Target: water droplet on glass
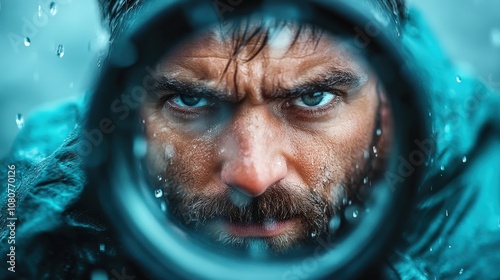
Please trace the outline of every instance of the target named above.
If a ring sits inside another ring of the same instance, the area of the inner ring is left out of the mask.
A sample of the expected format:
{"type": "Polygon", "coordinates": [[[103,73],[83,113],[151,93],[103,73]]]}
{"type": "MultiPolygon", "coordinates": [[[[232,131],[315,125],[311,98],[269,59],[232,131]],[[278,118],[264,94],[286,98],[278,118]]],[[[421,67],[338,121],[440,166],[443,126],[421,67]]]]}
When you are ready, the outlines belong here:
{"type": "Polygon", "coordinates": [[[163,192],[162,189],[156,189],[154,193],[156,198],[161,198],[163,196],[163,192]]]}
{"type": "Polygon", "coordinates": [[[459,271],[459,274],[463,274],[464,270],[462,267],[459,271]]]}
{"type": "Polygon", "coordinates": [[[55,2],[51,2],[49,6],[49,11],[52,16],[56,15],[57,11],[57,4],[55,2]]]}
{"type": "Polygon", "coordinates": [[[99,250],[100,252],[104,252],[105,250],[105,244],[101,243],[100,245],[99,243],[99,250]]]}
{"type": "Polygon", "coordinates": [[[56,55],[60,58],[62,58],[64,55],[64,46],[62,45],[58,45],[58,46],[56,50],[56,55]]]}
{"type": "Polygon", "coordinates": [[[379,136],[382,134],[382,131],[379,127],[376,131],[376,135],[379,136]]]}
{"type": "Polygon", "coordinates": [[[464,163],[466,163],[467,159],[467,157],[465,156],[463,156],[462,161],[464,163]]]}
{"type": "Polygon", "coordinates": [[[329,223],[329,228],[331,232],[334,232],[340,228],[341,222],[341,217],[338,215],[334,215],[331,219],[329,223]]]}
{"type": "Polygon", "coordinates": [[[133,150],[134,154],[137,158],[141,158],[145,156],[147,152],[147,143],[143,137],[138,137],[134,139],[133,146],[133,150]]]}
{"type": "Polygon", "coordinates": [[[30,38],[28,37],[27,36],[24,40],[24,44],[26,47],[30,46],[31,42],[30,38]]]}
{"type": "Polygon", "coordinates": [[[357,218],[359,213],[359,211],[358,210],[354,210],[352,214],[353,218],[357,218]]]}
{"type": "Polygon", "coordinates": [[[448,124],[446,124],[444,128],[445,133],[449,133],[451,129],[450,125],[448,124]]]}
{"type": "Polygon", "coordinates": [[[461,77],[457,75],[456,77],[456,81],[457,83],[461,83],[462,82],[462,78],[461,77]]]}
{"type": "Polygon", "coordinates": [[[493,46],[498,47],[500,47],[500,28],[493,28],[490,33],[491,43],[492,41],[493,46]]]}
{"type": "Polygon", "coordinates": [[[22,115],[23,114],[17,114],[16,117],[16,123],[18,128],[21,129],[24,125],[24,119],[22,115]]]}

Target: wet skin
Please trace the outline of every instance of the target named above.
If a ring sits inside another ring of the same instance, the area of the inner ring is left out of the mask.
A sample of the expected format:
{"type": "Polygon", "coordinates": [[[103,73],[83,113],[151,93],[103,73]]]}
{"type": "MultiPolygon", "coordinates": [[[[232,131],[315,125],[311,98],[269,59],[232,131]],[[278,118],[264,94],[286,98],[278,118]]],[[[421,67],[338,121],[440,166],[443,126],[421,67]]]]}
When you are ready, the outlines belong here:
{"type": "Polygon", "coordinates": [[[292,45],[293,27],[287,27],[276,33],[258,54],[251,59],[260,43],[256,39],[250,42],[233,58],[233,42],[216,28],[184,43],[159,61],[156,88],[142,107],[149,147],[148,154],[151,174],[157,174],[167,179],[161,182],[171,211],[177,214],[183,223],[228,245],[250,246],[249,240],[264,240],[264,244],[277,251],[285,250],[308,239],[316,233],[326,232],[328,221],[340,206],[342,199],[356,193],[366,174],[366,152],[371,151],[374,144],[374,131],[379,128],[384,132],[375,144],[380,155],[386,148],[390,119],[385,98],[380,98],[380,113],[376,77],[338,41],[325,34],[317,38],[306,28],[292,45]],[[377,113],[381,115],[381,128],[376,126],[377,113]]]}

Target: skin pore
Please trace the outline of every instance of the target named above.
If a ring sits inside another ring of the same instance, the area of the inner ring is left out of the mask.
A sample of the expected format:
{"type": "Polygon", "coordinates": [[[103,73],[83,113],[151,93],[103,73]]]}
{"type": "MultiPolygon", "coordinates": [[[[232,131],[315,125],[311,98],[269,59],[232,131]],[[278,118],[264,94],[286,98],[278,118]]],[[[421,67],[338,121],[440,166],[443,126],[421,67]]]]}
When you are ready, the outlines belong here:
{"type": "MultiPolygon", "coordinates": [[[[143,113],[148,144],[148,162],[151,175],[159,178],[170,211],[175,214],[183,225],[231,247],[253,250],[261,248],[282,252],[328,233],[329,219],[342,208],[342,201],[354,197],[369,175],[376,160],[384,157],[390,133],[388,108],[384,97],[378,93],[376,76],[338,40],[327,34],[319,33],[308,27],[299,28],[293,24],[287,24],[267,31],[269,36],[244,36],[242,29],[229,35],[226,27],[216,27],[184,42],[160,61],[154,89],[143,105],[143,113]],[[235,52],[235,40],[247,41],[235,52]],[[379,117],[381,127],[377,127],[379,117]],[[378,128],[382,133],[374,133],[378,128]]],[[[248,34],[260,29],[252,24],[246,26],[248,34]]]]}

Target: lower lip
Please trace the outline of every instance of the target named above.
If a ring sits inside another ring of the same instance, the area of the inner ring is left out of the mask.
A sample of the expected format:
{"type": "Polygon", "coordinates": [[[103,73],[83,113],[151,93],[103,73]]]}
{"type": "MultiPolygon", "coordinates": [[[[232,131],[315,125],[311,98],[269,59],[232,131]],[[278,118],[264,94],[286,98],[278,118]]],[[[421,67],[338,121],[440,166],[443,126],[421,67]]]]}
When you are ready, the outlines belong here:
{"type": "Polygon", "coordinates": [[[226,225],[227,230],[230,235],[241,237],[270,237],[277,236],[285,232],[293,226],[293,220],[283,220],[281,221],[275,221],[262,224],[240,224],[227,222],[226,225]]]}

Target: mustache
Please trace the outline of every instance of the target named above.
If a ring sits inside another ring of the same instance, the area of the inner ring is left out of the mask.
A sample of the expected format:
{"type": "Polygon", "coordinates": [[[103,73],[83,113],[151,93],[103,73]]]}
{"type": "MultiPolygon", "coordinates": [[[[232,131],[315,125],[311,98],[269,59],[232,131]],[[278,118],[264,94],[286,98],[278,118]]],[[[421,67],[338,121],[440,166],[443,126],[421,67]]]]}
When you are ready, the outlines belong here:
{"type": "Polygon", "coordinates": [[[179,216],[184,223],[195,227],[199,227],[205,224],[209,220],[220,219],[236,223],[263,223],[267,221],[274,221],[285,220],[298,217],[312,228],[320,230],[324,225],[328,223],[329,218],[333,215],[334,207],[330,199],[316,191],[311,189],[277,183],[271,186],[261,195],[257,197],[250,197],[233,188],[226,188],[224,192],[215,195],[199,194],[188,194],[184,188],[177,186],[172,188],[171,191],[167,191],[167,195],[170,206],[174,206],[172,212],[179,216]]]}

